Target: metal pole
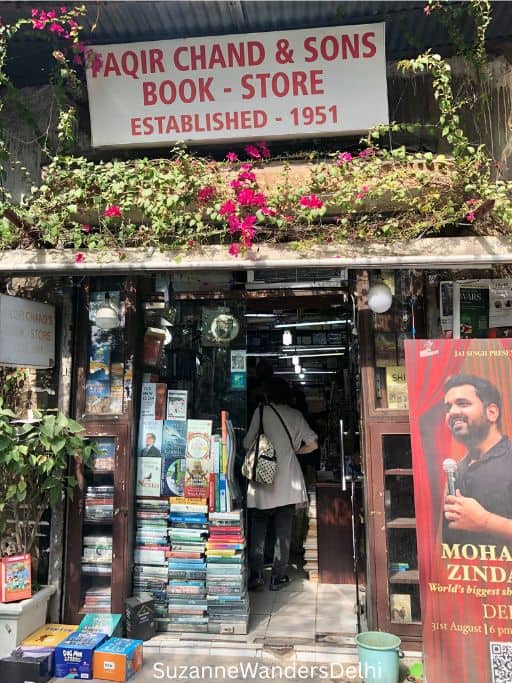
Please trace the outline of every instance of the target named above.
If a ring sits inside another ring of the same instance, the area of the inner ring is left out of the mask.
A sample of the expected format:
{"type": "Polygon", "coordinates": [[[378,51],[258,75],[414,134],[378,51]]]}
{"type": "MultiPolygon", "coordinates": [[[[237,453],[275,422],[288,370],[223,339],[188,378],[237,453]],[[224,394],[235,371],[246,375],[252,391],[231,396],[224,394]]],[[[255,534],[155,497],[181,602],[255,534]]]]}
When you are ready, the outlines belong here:
{"type": "Polygon", "coordinates": [[[345,464],[344,441],[343,419],[340,419],[339,423],[340,427],[340,451],[341,471],[342,491],[345,492],[347,488],[345,464]]]}
{"type": "Polygon", "coordinates": [[[361,625],[359,587],[358,566],[358,552],[357,545],[356,522],[355,495],[355,478],[352,474],[350,478],[351,486],[351,505],[352,527],[353,567],[355,580],[356,600],[357,626],[357,633],[361,633],[361,625]]]}

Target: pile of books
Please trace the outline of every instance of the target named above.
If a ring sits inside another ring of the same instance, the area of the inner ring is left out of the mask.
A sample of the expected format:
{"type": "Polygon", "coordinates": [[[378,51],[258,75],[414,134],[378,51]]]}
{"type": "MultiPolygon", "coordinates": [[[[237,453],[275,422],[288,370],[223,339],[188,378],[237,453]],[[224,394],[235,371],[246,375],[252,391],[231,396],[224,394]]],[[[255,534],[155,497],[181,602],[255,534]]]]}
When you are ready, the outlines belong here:
{"type": "Polygon", "coordinates": [[[309,581],[317,583],[319,580],[318,555],[318,536],[317,517],[316,492],[314,489],[309,491],[309,508],[308,512],[309,520],[307,533],[304,545],[304,561],[305,559],[304,569],[308,574],[309,581]]]}
{"type": "Polygon", "coordinates": [[[158,623],[167,622],[167,596],[166,592],[167,576],[167,563],[168,543],[167,530],[168,502],[164,499],[137,498],[136,503],[136,533],[134,557],[135,566],[134,571],[133,594],[138,595],[145,592],[151,593],[155,601],[155,615],[158,623]]]}
{"type": "Polygon", "coordinates": [[[85,509],[84,522],[111,522],[113,515],[113,503],[114,489],[113,485],[106,485],[102,486],[88,486],[86,490],[85,501],[85,509]]]}
{"type": "Polygon", "coordinates": [[[167,589],[169,622],[167,631],[207,632],[206,572],[205,545],[208,532],[207,507],[207,499],[175,497],[170,497],[169,534],[171,545],[168,564],[169,583],[167,589]]]}
{"type": "Polygon", "coordinates": [[[83,542],[82,565],[82,572],[86,574],[103,575],[110,575],[112,570],[112,535],[99,536],[93,535],[88,536],[84,536],[83,542]]]}
{"type": "Polygon", "coordinates": [[[87,613],[111,613],[111,592],[110,579],[109,582],[102,585],[97,585],[97,584],[85,590],[84,601],[81,611],[87,613]]]}
{"type": "Polygon", "coordinates": [[[206,576],[208,619],[208,632],[213,633],[230,633],[243,634],[247,632],[249,613],[249,604],[247,594],[247,574],[245,558],[245,538],[243,510],[228,512],[214,512],[209,514],[209,538],[207,544],[207,569],[206,576]]]}

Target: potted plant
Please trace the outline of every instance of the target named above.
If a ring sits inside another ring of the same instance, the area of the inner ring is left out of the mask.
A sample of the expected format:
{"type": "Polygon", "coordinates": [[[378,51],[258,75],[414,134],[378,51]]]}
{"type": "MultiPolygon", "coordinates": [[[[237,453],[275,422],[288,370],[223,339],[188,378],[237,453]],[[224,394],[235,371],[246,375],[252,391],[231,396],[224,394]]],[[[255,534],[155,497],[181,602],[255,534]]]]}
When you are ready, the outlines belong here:
{"type": "MultiPolygon", "coordinates": [[[[81,425],[60,412],[34,413],[30,420],[16,420],[16,414],[5,406],[5,398],[0,395],[0,555],[31,554],[33,573],[35,577],[39,558],[38,533],[39,525],[46,510],[62,501],[67,496],[71,496],[77,481],[69,473],[71,459],[79,457],[87,464],[95,448],[79,434],[84,430],[81,425]]],[[[0,604],[0,656],[7,654],[27,635],[45,623],[48,601],[55,589],[47,586],[40,589],[30,599],[15,603],[0,604]]]]}

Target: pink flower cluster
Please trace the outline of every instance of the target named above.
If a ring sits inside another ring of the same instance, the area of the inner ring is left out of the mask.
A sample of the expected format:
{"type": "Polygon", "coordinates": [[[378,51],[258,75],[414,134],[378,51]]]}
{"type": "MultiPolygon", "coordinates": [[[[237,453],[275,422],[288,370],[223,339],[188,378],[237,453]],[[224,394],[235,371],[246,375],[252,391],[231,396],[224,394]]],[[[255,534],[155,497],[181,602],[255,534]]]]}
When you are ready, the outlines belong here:
{"type": "Polygon", "coordinates": [[[472,198],[472,199],[467,200],[466,203],[469,209],[466,215],[466,220],[471,223],[476,219],[476,215],[472,209],[477,203],[478,205],[478,200],[472,198]]]}
{"type": "MultiPolygon", "coordinates": [[[[219,209],[219,214],[227,221],[231,235],[239,235],[240,241],[231,243],[229,250],[229,254],[236,257],[240,255],[242,250],[252,248],[254,238],[256,234],[257,212],[270,216],[275,216],[275,210],[268,206],[266,196],[256,188],[257,181],[252,162],[242,163],[236,178],[230,184],[235,193],[235,198],[226,200],[219,209]]],[[[253,147],[259,154],[268,149],[265,143],[259,143],[258,148],[253,147]]],[[[227,159],[232,162],[238,159],[235,153],[231,152],[227,154],[227,159]]],[[[253,146],[246,146],[245,151],[250,154],[249,149],[253,146]]]]}
{"type": "Polygon", "coordinates": [[[359,158],[366,158],[372,156],[374,153],[374,149],[371,147],[369,147],[365,149],[360,151],[358,154],[359,158]]]}
{"type": "Polygon", "coordinates": [[[369,188],[367,185],[363,185],[360,189],[358,193],[356,194],[356,198],[360,200],[365,198],[366,196],[369,192],[369,188]]]}
{"type": "MultiPolygon", "coordinates": [[[[79,26],[75,20],[65,17],[60,17],[54,9],[47,12],[40,9],[34,8],[31,10],[32,24],[33,29],[41,31],[48,27],[50,32],[54,33],[68,40],[76,35],[79,26]],[[67,29],[63,24],[67,25],[67,29]]],[[[60,15],[66,15],[68,11],[67,6],[60,6],[60,15]]]]}
{"type": "Polygon", "coordinates": [[[198,191],[197,195],[197,199],[202,202],[206,203],[213,199],[216,193],[215,188],[211,186],[204,186],[198,191]]]}
{"type": "Polygon", "coordinates": [[[104,211],[104,217],[108,218],[111,217],[122,217],[122,213],[121,208],[117,205],[108,205],[104,211]]]}
{"type": "Polygon", "coordinates": [[[253,145],[245,145],[244,150],[248,156],[254,159],[261,159],[263,158],[268,159],[270,156],[270,151],[266,142],[262,141],[253,145]]]}
{"type": "Polygon", "coordinates": [[[311,195],[302,196],[299,201],[300,206],[305,208],[314,209],[319,209],[323,207],[323,202],[318,196],[314,194],[309,194],[311,195]]]}
{"type": "Polygon", "coordinates": [[[352,161],[353,158],[351,153],[349,152],[340,152],[337,159],[337,166],[341,166],[352,161]]]}

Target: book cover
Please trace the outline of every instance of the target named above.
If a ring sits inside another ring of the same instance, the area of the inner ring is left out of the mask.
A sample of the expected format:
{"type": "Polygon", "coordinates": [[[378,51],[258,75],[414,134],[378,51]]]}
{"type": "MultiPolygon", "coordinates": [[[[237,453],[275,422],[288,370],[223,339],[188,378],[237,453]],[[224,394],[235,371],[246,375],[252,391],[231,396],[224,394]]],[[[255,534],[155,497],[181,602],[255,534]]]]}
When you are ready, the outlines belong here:
{"type": "Polygon", "coordinates": [[[166,383],[148,382],[142,383],[140,413],[141,421],[150,420],[164,420],[166,416],[166,401],[167,387],[166,383]]]}
{"type": "Polygon", "coordinates": [[[11,556],[0,558],[0,602],[6,603],[26,599],[32,597],[31,578],[31,554],[20,554],[11,556]]]}
{"type": "Polygon", "coordinates": [[[110,379],[111,347],[110,341],[104,341],[103,336],[98,329],[93,327],[91,334],[91,342],[89,348],[89,357],[88,378],[103,381],[110,379]]]}
{"type": "Polygon", "coordinates": [[[54,647],[63,641],[72,633],[78,629],[78,625],[54,624],[46,624],[32,633],[21,642],[22,646],[45,647],[54,647]]]}
{"type": "Polygon", "coordinates": [[[187,417],[187,404],[188,390],[182,390],[170,389],[167,393],[167,405],[166,420],[173,420],[186,421],[187,417]]]}
{"type": "Polygon", "coordinates": [[[209,512],[215,512],[215,496],[216,474],[212,471],[209,476],[209,489],[208,504],[208,508],[209,512]]]}
{"type": "Polygon", "coordinates": [[[391,594],[390,599],[391,621],[401,623],[412,623],[411,600],[411,596],[408,594],[391,594]]]}
{"type": "Polygon", "coordinates": [[[102,414],[110,412],[110,381],[101,381],[94,379],[87,379],[86,384],[86,413],[91,414],[102,414]]]}
{"type": "Polygon", "coordinates": [[[186,463],[186,469],[184,485],[184,492],[185,496],[203,498],[208,496],[209,490],[209,461],[204,458],[187,458],[186,463]]]}
{"type": "Polygon", "coordinates": [[[162,457],[163,422],[164,421],[146,418],[141,418],[141,422],[139,428],[139,432],[138,455],[144,457],[162,457]]]}
{"type": "Polygon", "coordinates": [[[211,441],[212,427],[212,420],[199,420],[189,419],[187,422],[187,448],[186,452],[187,458],[200,459],[204,459],[209,458],[211,441]]]}
{"type": "Polygon", "coordinates": [[[99,472],[110,472],[114,470],[115,464],[115,452],[116,448],[115,439],[110,437],[97,437],[95,441],[97,448],[97,452],[94,453],[92,457],[92,461],[91,465],[93,470],[99,472]]]}
{"type": "MultiPolygon", "coordinates": [[[[186,454],[187,436],[187,426],[185,421],[174,420],[166,420],[163,422],[162,437],[162,453],[163,457],[170,457],[172,456],[185,458],[186,454]]],[[[181,494],[172,494],[176,496],[181,494]]]]}
{"type": "Polygon", "coordinates": [[[169,456],[165,455],[162,461],[162,469],[161,496],[178,495],[182,495],[184,491],[186,464],[185,458],[173,455],[169,456]]]}
{"type": "Polygon", "coordinates": [[[110,369],[111,376],[110,379],[111,383],[110,388],[110,413],[123,413],[124,381],[124,362],[112,362],[110,369]]]}
{"type": "Polygon", "coordinates": [[[156,497],[160,496],[161,472],[162,460],[158,457],[139,457],[137,460],[137,469],[136,496],[151,496],[156,497]]]}

